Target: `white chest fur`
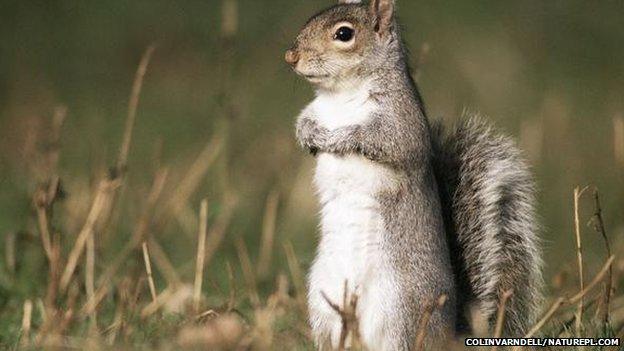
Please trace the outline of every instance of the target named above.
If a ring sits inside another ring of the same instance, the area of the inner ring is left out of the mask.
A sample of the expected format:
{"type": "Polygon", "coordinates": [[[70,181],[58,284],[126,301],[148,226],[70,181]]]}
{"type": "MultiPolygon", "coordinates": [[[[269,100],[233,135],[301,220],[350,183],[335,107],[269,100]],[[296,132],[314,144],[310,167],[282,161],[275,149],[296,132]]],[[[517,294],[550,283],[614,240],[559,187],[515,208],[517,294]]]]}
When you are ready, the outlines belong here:
{"type": "MultiPolygon", "coordinates": [[[[378,319],[383,315],[374,301],[384,300],[378,293],[390,290],[377,278],[383,275],[381,264],[382,260],[381,244],[384,233],[384,225],[378,198],[380,192],[395,187],[399,181],[395,171],[384,165],[369,160],[359,155],[341,155],[322,153],[318,156],[314,182],[321,205],[321,239],[316,259],[310,274],[310,312],[313,329],[317,335],[330,335],[334,342],[340,327],[340,320],[321,296],[321,292],[336,303],[342,303],[345,281],[348,285],[349,292],[359,295],[358,314],[361,318],[363,339],[373,340],[379,338],[379,325],[384,324],[378,319]]],[[[346,126],[367,123],[375,106],[365,88],[348,93],[328,95],[321,95],[310,105],[319,124],[331,130],[346,126]]]]}
{"type": "Polygon", "coordinates": [[[328,92],[319,93],[311,105],[320,124],[330,130],[345,126],[365,123],[370,118],[375,107],[375,103],[370,97],[370,93],[368,88],[368,84],[364,83],[357,87],[352,89],[345,89],[345,91],[328,93],[328,92]]]}

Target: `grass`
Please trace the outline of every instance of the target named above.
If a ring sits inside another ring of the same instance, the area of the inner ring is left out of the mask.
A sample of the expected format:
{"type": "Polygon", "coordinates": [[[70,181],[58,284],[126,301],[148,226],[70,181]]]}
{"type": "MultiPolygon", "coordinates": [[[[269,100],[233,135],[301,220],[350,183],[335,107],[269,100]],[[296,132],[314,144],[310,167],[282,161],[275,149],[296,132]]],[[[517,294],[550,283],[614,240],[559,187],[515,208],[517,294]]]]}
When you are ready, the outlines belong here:
{"type": "MultiPolygon", "coordinates": [[[[120,2],[108,8],[75,8],[93,24],[71,31],[71,21],[61,13],[49,22],[33,4],[9,5],[3,14],[27,13],[32,25],[0,32],[3,45],[37,57],[31,65],[49,67],[48,74],[67,84],[47,86],[45,77],[4,74],[4,68],[18,72],[23,58],[0,65],[0,79],[60,90],[54,103],[18,93],[0,96],[9,107],[2,114],[0,173],[0,236],[0,348],[157,349],[313,349],[306,320],[305,273],[313,255],[315,217],[309,177],[310,164],[294,146],[291,117],[308,99],[277,62],[296,29],[319,5],[281,1],[274,15],[259,16],[263,3],[226,0],[222,13],[191,4],[195,18],[159,1],[148,9],[137,5],[127,8],[120,2]],[[165,38],[136,65],[144,28],[152,28],[165,38]],[[110,25],[114,10],[127,15],[127,27],[110,25]],[[128,85],[131,89],[128,107],[123,106],[128,85]],[[68,106],[56,106],[56,100],[68,101],[68,106]],[[269,43],[258,50],[257,41],[269,43]],[[120,45],[119,38],[134,38],[120,45]],[[126,115],[122,123],[114,115],[126,115]]],[[[542,319],[531,334],[553,336],[620,336],[624,324],[622,210],[622,170],[624,166],[624,127],[621,100],[611,92],[620,88],[619,67],[605,58],[623,55],[612,42],[618,42],[619,17],[604,4],[593,9],[600,19],[548,4],[537,17],[531,11],[538,2],[521,5],[472,4],[451,9],[446,5],[404,3],[401,7],[408,43],[430,42],[421,51],[430,53],[416,60],[426,67],[417,75],[432,116],[450,115],[471,104],[494,116],[500,116],[496,123],[519,132],[521,144],[536,167],[545,232],[547,295],[542,319]],[[592,187],[574,194],[575,185],[596,182],[605,202],[601,205],[592,187]],[[515,29],[499,35],[502,21],[515,29]],[[493,67],[496,78],[481,67],[493,67]],[[575,56],[576,49],[593,48],[575,56]],[[455,45],[460,32],[463,44],[455,45]]],[[[336,305],[349,333],[356,332],[357,317],[336,305]]]]}
{"type": "MultiPolygon", "coordinates": [[[[289,272],[271,272],[274,250],[281,246],[275,240],[275,222],[278,214],[279,194],[274,190],[266,198],[257,263],[251,257],[249,248],[241,237],[235,241],[239,262],[226,264],[227,287],[212,279],[213,286],[202,287],[206,277],[214,274],[215,268],[209,266],[210,275],[204,273],[205,266],[219,250],[236,202],[234,194],[221,201],[219,214],[208,224],[209,200],[203,200],[197,217],[191,216],[188,200],[221,152],[220,135],[216,136],[176,181],[170,178],[167,165],[158,166],[142,204],[125,202],[127,159],[130,148],[141,87],[153,48],[149,48],[140,63],[132,90],[123,140],[116,163],[108,172],[99,175],[83,205],[82,225],[75,236],[64,232],[59,216],[73,212],[59,207],[72,195],[65,195],[58,169],[59,148],[43,148],[38,155],[40,182],[31,198],[37,225],[35,232],[5,236],[5,254],[2,269],[4,285],[18,290],[23,279],[32,279],[35,292],[30,299],[15,298],[20,294],[9,293],[0,328],[2,346],[9,349],[67,348],[130,349],[138,348],[177,349],[313,349],[306,320],[304,270],[290,242],[282,242],[289,272]],[[188,266],[195,268],[192,282],[181,270],[187,270],[185,265],[174,265],[155,234],[170,220],[186,221],[198,219],[197,249],[195,254],[188,253],[188,266]],[[105,234],[117,225],[116,218],[122,210],[138,212],[131,235],[121,245],[103,240],[105,234]],[[36,261],[27,260],[16,249],[25,245],[29,254],[40,256],[36,261]],[[171,181],[176,184],[166,197],[162,192],[171,181]],[[161,273],[156,278],[151,264],[161,273]],[[218,293],[204,294],[208,289],[218,293]]],[[[580,287],[571,297],[555,297],[552,305],[526,336],[620,336],[624,330],[624,296],[614,296],[617,279],[622,273],[622,261],[611,255],[594,279],[584,285],[579,202],[587,188],[574,190],[574,210],[576,247],[580,287]]],[[[327,301],[344,320],[341,350],[349,335],[357,336],[356,295],[338,304],[327,301]]],[[[59,108],[53,118],[54,126],[41,142],[58,145],[65,109],[59,108]]],[[[598,194],[595,190],[595,209],[592,222],[604,239],[609,256],[611,249],[604,227],[598,194]]],[[[421,350],[428,315],[445,300],[442,296],[423,317],[416,342],[417,350],[421,350]]],[[[501,329],[506,299],[502,299],[497,329],[501,329]]],[[[558,287],[561,292],[576,289],[558,287]]]]}

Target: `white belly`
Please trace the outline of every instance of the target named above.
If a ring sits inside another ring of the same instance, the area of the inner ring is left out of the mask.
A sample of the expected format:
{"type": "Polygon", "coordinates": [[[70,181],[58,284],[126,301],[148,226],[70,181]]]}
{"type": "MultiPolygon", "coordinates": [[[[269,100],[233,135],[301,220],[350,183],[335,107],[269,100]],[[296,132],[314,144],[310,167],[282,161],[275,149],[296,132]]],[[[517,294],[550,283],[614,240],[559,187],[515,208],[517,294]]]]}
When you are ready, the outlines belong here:
{"type": "Polygon", "coordinates": [[[331,154],[319,154],[315,182],[321,206],[321,237],[317,256],[310,275],[310,300],[311,308],[319,313],[311,312],[313,327],[318,330],[329,329],[333,340],[337,337],[335,329],[340,327],[340,322],[329,308],[327,302],[319,296],[321,291],[335,303],[342,306],[345,282],[348,286],[348,294],[354,293],[358,295],[359,301],[357,314],[361,317],[362,338],[366,341],[379,338],[379,326],[384,315],[378,303],[391,294],[387,281],[379,277],[389,276],[383,273],[383,254],[381,245],[384,234],[384,224],[378,199],[379,192],[391,190],[397,185],[398,179],[394,171],[387,167],[356,155],[339,156],[331,154]]]}
{"type": "Polygon", "coordinates": [[[319,254],[332,268],[330,273],[332,280],[341,280],[340,288],[347,279],[351,289],[357,288],[374,266],[384,226],[377,197],[378,193],[392,182],[391,171],[383,166],[356,155],[339,156],[331,154],[320,154],[318,160],[315,182],[321,206],[321,238],[319,254]]]}

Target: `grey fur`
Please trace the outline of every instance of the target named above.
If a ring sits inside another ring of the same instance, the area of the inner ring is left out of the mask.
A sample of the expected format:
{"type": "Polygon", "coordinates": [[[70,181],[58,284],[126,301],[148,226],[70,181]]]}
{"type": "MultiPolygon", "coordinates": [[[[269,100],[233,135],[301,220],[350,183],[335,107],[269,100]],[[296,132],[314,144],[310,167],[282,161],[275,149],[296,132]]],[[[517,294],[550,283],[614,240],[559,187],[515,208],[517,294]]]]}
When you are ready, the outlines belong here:
{"type": "MultiPolygon", "coordinates": [[[[331,131],[317,124],[306,108],[297,121],[296,133],[299,143],[313,153],[358,154],[392,168],[399,175],[400,183],[398,190],[377,194],[387,233],[382,244],[388,255],[386,264],[393,269],[404,295],[394,310],[393,325],[388,327],[400,350],[412,349],[418,322],[427,303],[446,293],[449,299],[443,308],[435,312],[429,324],[429,343],[452,330],[462,332],[468,331],[463,313],[468,305],[475,305],[492,324],[501,292],[514,287],[514,294],[507,307],[505,335],[521,336],[533,321],[540,298],[540,256],[534,212],[534,190],[529,172],[516,147],[508,138],[500,136],[477,118],[467,119],[447,135],[439,125],[430,127],[416,86],[411,76],[402,42],[394,18],[385,35],[372,35],[376,25],[375,14],[363,4],[342,4],[329,9],[312,18],[302,30],[292,50],[306,56],[318,71],[332,73],[327,82],[317,83],[317,88],[329,90],[354,84],[365,79],[370,80],[370,96],[380,107],[366,124],[339,128],[331,131]],[[356,23],[365,41],[348,54],[325,52],[317,37],[336,23],[345,20],[356,23]],[[348,62],[337,68],[342,61],[348,62]]],[[[381,6],[393,6],[393,1],[381,0],[381,6]]]]}
{"type": "Polygon", "coordinates": [[[537,224],[534,208],[534,186],[529,169],[513,141],[497,132],[475,115],[466,115],[456,128],[445,136],[441,125],[435,125],[436,171],[439,181],[448,234],[452,250],[456,252],[454,265],[458,283],[458,292],[464,307],[474,305],[492,327],[494,323],[501,292],[512,290],[513,294],[506,308],[504,334],[512,336],[522,336],[535,320],[541,301],[542,278],[541,273],[542,266],[537,224]]]}

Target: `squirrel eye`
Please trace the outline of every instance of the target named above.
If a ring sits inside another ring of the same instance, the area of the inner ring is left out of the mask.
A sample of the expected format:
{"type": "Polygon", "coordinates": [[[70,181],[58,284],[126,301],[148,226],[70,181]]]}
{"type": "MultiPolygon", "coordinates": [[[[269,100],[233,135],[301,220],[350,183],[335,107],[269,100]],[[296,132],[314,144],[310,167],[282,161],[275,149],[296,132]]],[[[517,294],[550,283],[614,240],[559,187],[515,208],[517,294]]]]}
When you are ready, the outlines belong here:
{"type": "Polygon", "coordinates": [[[338,28],[335,34],[334,35],[334,40],[338,40],[344,42],[348,42],[353,39],[354,33],[355,33],[354,29],[346,26],[341,26],[343,27],[338,28]]]}

